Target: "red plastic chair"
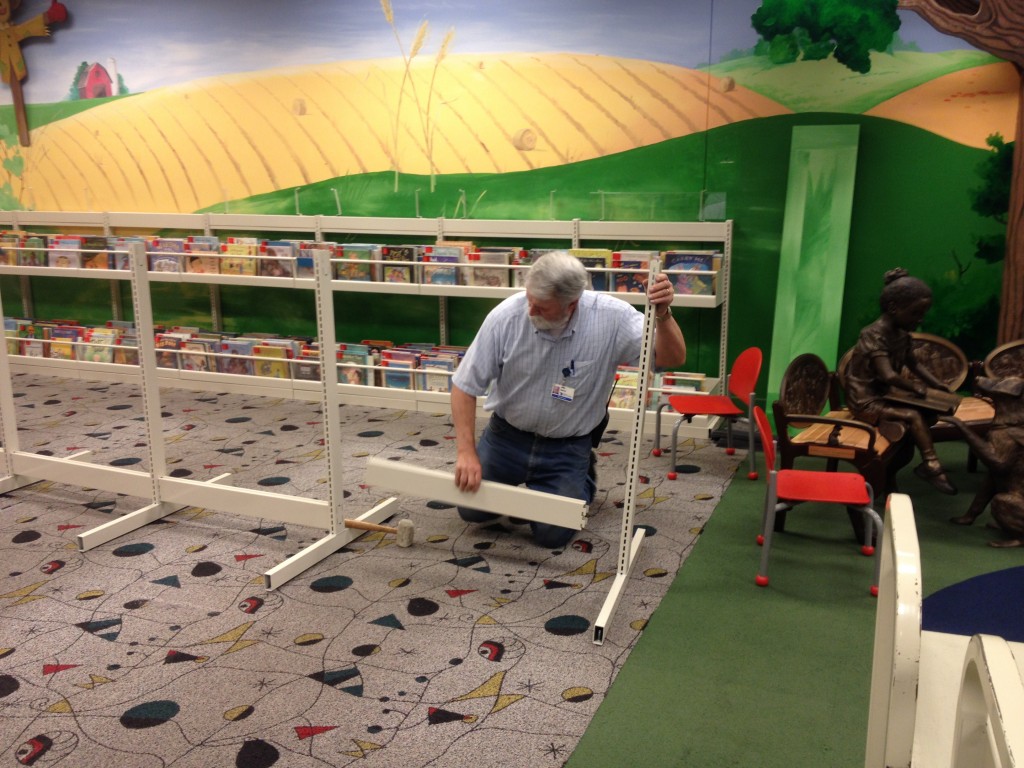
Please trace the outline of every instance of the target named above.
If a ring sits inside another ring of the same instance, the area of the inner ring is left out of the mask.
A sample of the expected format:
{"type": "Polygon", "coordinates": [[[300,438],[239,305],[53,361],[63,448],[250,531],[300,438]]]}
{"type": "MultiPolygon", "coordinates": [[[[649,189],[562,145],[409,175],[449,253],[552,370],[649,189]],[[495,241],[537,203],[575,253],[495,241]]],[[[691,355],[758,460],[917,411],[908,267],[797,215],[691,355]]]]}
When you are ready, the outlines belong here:
{"type": "Polygon", "coordinates": [[[862,475],[849,472],[832,472],[820,470],[775,469],[775,448],[773,435],[765,411],[756,405],[753,412],[762,443],[767,475],[767,486],[761,533],[756,540],[762,547],[760,566],[755,582],[759,586],[768,586],[768,562],[777,511],[792,509],[799,502],[816,502],[833,503],[860,510],[864,516],[865,539],[861,549],[862,554],[875,557],[874,579],[870,592],[877,597],[880,565],[879,556],[873,544],[873,533],[880,537],[882,533],[882,520],[872,506],[873,498],[872,488],[862,475]]]}
{"type": "MultiPolygon", "coordinates": [[[[683,421],[690,422],[695,415],[722,416],[726,423],[726,452],[731,456],[734,452],[732,441],[732,424],[739,417],[746,415],[748,419],[748,440],[749,480],[759,479],[754,457],[756,453],[752,412],[755,391],[762,364],[762,351],[755,346],[742,351],[735,360],[726,381],[728,395],[681,394],[669,396],[668,403],[681,417],[673,427],[671,443],[671,468],[667,475],[668,480],[676,480],[676,471],[678,432],[683,421]]],[[[660,449],[656,442],[654,455],[660,455],[660,449]]]]}

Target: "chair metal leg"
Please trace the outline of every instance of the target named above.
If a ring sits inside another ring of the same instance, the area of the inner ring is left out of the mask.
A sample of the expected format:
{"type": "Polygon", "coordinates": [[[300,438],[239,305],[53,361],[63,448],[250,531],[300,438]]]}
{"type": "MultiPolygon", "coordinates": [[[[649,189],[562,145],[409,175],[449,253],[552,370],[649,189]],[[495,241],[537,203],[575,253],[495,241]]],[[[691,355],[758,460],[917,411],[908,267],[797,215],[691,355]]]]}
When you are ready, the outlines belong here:
{"type": "Polygon", "coordinates": [[[865,506],[863,510],[866,533],[864,547],[861,551],[866,555],[874,555],[874,578],[870,590],[872,596],[877,597],[881,562],[881,540],[883,525],[880,515],[870,506],[865,506]],[[878,545],[873,544],[877,541],[878,545]]]}
{"type": "Polygon", "coordinates": [[[655,415],[655,425],[654,446],[651,453],[656,457],[661,456],[660,436],[662,415],[662,411],[671,404],[665,402],[657,404],[655,415]]]}
{"type": "Polygon", "coordinates": [[[681,413],[679,418],[674,425],[671,436],[671,459],[670,468],[667,477],[671,480],[676,479],[677,454],[678,432],[683,421],[690,421],[692,417],[681,413]]]}
{"type": "Polygon", "coordinates": [[[754,395],[751,393],[748,409],[748,458],[749,464],[748,479],[753,480],[757,480],[759,476],[756,465],[756,453],[755,430],[753,411],[754,395]]]}
{"type": "Polygon", "coordinates": [[[773,482],[769,482],[769,486],[766,491],[765,506],[763,514],[762,531],[759,541],[762,547],[759,570],[754,582],[759,586],[768,586],[769,580],[767,571],[776,513],[781,508],[788,508],[787,504],[779,503],[773,482]]]}

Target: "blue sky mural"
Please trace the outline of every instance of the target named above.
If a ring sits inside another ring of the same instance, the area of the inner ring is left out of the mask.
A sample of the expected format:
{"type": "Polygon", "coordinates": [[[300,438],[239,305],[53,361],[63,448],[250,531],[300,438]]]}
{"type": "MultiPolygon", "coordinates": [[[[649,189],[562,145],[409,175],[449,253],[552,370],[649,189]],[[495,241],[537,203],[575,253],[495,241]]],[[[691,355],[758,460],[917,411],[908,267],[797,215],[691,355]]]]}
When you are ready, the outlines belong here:
{"type": "MultiPolygon", "coordinates": [[[[120,0],[67,0],[71,21],[54,27],[51,39],[30,39],[21,43],[30,72],[24,90],[29,104],[64,100],[80,61],[107,63],[112,57],[130,92],[139,92],[213,75],[340,60],[386,58],[398,55],[398,47],[378,0],[340,0],[334,3],[309,1],[287,4],[274,0],[141,0],[128,4],[120,0]]],[[[396,28],[405,46],[409,45],[423,19],[431,26],[424,52],[435,52],[448,29],[455,29],[452,53],[536,52],[569,51],[645,59],[695,67],[718,60],[730,50],[750,48],[757,41],[749,20],[761,0],[568,0],[517,0],[392,0],[396,28]]],[[[902,12],[901,37],[928,52],[965,48],[963,41],[936,33],[915,14],[902,12]]],[[[45,10],[51,0],[26,0],[13,19],[22,22],[45,10]]],[[[0,103],[11,103],[9,88],[0,89],[0,103]]]]}

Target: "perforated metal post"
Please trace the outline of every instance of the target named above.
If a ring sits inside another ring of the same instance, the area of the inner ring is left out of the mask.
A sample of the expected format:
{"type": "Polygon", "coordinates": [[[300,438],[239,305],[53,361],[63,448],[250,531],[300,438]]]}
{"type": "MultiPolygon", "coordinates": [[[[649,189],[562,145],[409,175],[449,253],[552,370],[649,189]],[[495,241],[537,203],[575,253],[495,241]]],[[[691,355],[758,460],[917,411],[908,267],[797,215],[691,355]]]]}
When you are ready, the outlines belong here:
{"type": "MultiPolygon", "coordinates": [[[[643,529],[632,530],[639,479],[639,467],[643,445],[649,372],[652,364],[655,307],[647,301],[644,312],[644,326],[638,374],[637,393],[627,469],[627,480],[623,511],[619,556],[616,575],[607,598],[594,626],[594,644],[603,644],[605,629],[610,622],[636,559],[645,534],[643,529]]],[[[660,271],[660,259],[650,259],[648,285],[660,271]]]]}
{"type": "MultiPolygon", "coordinates": [[[[337,348],[331,277],[330,252],[316,249],[314,256],[316,309],[321,368],[321,407],[324,431],[324,449],[329,471],[328,498],[330,528],[327,535],[266,572],[264,578],[266,589],[272,590],[334,553],[364,532],[345,528],[342,510],[343,486],[340,418],[339,414],[340,400],[337,378],[336,353],[337,348]]],[[[379,523],[392,515],[396,498],[390,498],[357,518],[363,522],[379,523]]]]}

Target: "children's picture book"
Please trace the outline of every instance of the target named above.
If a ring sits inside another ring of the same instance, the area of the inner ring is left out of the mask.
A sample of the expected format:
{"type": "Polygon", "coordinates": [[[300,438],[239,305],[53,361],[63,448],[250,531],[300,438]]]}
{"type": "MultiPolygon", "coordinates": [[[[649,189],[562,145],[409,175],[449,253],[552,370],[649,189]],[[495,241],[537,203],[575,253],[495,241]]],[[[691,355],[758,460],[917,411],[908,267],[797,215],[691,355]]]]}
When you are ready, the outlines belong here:
{"type": "Polygon", "coordinates": [[[612,258],[613,269],[623,269],[623,271],[612,271],[613,290],[617,292],[644,293],[650,264],[652,259],[658,256],[658,251],[627,250],[614,252],[612,258]]]}
{"type": "Polygon", "coordinates": [[[107,238],[103,236],[88,236],[81,239],[82,260],[82,267],[88,269],[113,269],[107,238]]]}
{"type": "Polygon", "coordinates": [[[522,249],[516,248],[481,248],[480,250],[467,254],[467,272],[466,279],[467,285],[491,287],[509,287],[510,279],[508,267],[514,255],[522,249]]]}
{"type": "Polygon", "coordinates": [[[19,233],[15,232],[3,232],[0,236],[0,264],[4,265],[13,266],[20,263],[19,254],[23,239],[19,233]]]}
{"type": "Polygon", "coordinates": [[[300,243],[296,259],[296,277],[305,278],[312,278],[316,276],[315,264],[316,252],[321,251],[326,252],[328,259],[333,259],[338,256],[340,248],[337,243],[326,241],[305,241],[300,243]]]}
{"type": "Polygon", "coordinates": [[[721,263],[721,254],[716,251],[669,250],[662,253],[662,271],[666,273],[672,281],[677,295],[713,295],[715,291],[715,277],[721,263]]]}
{"type": "Polygon", "coordinates": [[[580,259],[590,274],[591,284],[591,289],[597,291],[608,291],[610,283],[609,270],[612,266],[612,253],[611,249],[589,248],[577,248],[567,250],[572,255],[580,259]]]}
{"type": "Polygon", "coordinates": [[[282,379],[290,379],[290,366],[288,361],[291,356],[291,350],[283,346],[263,344],[255,344],[252,348],[254,373],[258,376],[282,379]]]}
{"type": "Polygon", "coordinates": [[[256,256],[259,250],[260,241],[254,237],[228,237],[221,247],[222,258],[220,265],[220,273],[231,275],[257,275],[257,270],[256,256]]]}
{"type": "MultiPolygon", "coordinates": [[[[616,372],[615,380],[609,400],[609,407],[635,409],[637,402],[637,394],[639,390],[640,373],[638,368],[631,366],[619,366],[616,372]]],[[[648,378],[647,405],[648,409],[653,406],[654,394],[653,389],[650,385],[653,381],[653,374],[648,378]]]]}
{"type": "Polygon", "coordinates": [[[179,362],[179,351],[185,339],[179,334],[171,332],[167,333],[157,333],[154,337],[154,343],[157,366],[162,368],[177,369],[180,367],[179,362]]]}
{"type": "Polygon", "coordinates": [[[84,343],[80,349],[79,359],[87,361],[108,363],[113,361],[113,349],[114,343],[119,334],[113,328],[88,328],[82,338],[84,343]]]}
{"type": "Polygon", "coordinates": [[[41,267],[48,266],[48,260],[44,238],[37,235],[29,235],[24,238],[21,249],[18,252],[18,264],[24,266],[41,267]]]}
{"type": "Polygon", "coordinates": [[[420,246],[414,245],[390,246],[381,247],[383,275],[383,282],[400,283],[410,283],[415,282],[415,276],[417,268],[417,263],[421,260],[422,250],[420,246]]]}
{"type": "Polygon", "coordinates": [[[292,360],[291,368],[292,372],[292,378],[296,380],[315,381],[320,381],[320,372],[321,368],[319,348],[307,347],[301,351],[299,355],[292,360]]]}
{"type": "Polygon", "coordinates": [[[138,366],[139,361],[138,338],[134,332],[127,332],[115,339],[113,354],[113,362],[117,364],[138,366]]]}
{"type": "Polygon", "coordinates": [[[171,273],[175,272],[179,273],[184,271],[184,255],[186,242],[185,238],[158,238],[150,239],[148,248],[149,270],[155,272],[171,273]]]}
{"type": "Polygon", "coordinates": [[[376,362],[370,349],[366,344],[346,343],[338,343],[338,349],[336,354],[337,368],[337,382],[342,383],[370,386],[375,385],[375,375],[372,367],[376,362]]]}
{"type": "Polygon", "coordinates": [[[458,360],[457,356],[444,354],[433,353],[422,355],[420,362],[420,372],[418,376],[417,388],[422,391],[445,392],[451,392],[451,373],[455,370],[458,360]]]}
{"type": "Polygon", "coordinates": [[[457,265],[464,259],[465,252],[461,246],[425,246],[421,259],[421,265],[420,282],[425,284],[448,285],[460,285],[460,269],[457,265]]]}
{"type": "Polygon", "coordinates": [[[347,243],[339,246],[337,255],[332,261],[334,268],[334,279],[358,281],[380,281],[379,265],[381,258],[382,246],[374,244],[361,244],[347,243]]]}
{"type": "Polygon", "coordinates": [[[179,358],[181,371],[199,371],[204,372],[213,370],[212,356],[219,347],[220,342],[212,339],[192,338],[183,341],[179,358]]]}
{"type": "Polygon", "coordinates": [[[218,372],[223,373],[246,375],[253,375],[254,371],[253,364],[251,357],[254,344],[253,340],[240,338],[225,339],[221,344],[216,366],[218,372]]]}
{"type": "Polygon", "coordinates": [[[297,251],[297,245],[290,241],[263,241],[259,248],[258,272],[259,276],[276,277],[293,277],[295,270],[294,262],[297,251]]]}
{"type": "Polygon", "coordinates": [[[79,326],[60,325],[55,327],[51,327],[48,332],[49,338],[49,358],[56,359],[73,360],[77,359],[77,344],[81,339],[84,332],[83,328],[79,326]]]}
{"type": "Polygon", "coordinates": [[[185,272],[196,274],[218,274],[220,270],[220,246],[219,241],[216,237],[208,236],[194,236],[188,238],[185,244],[184,263],[185,272]]]}
{"type": "Polygon", "coordinates": [[[45,343],[42,339],[27,338],[20,340],[19,350],[20,354],[26,357],[36,357],[40,358],[47,357],[45,343]]]}
{"type": "Polygon", "coordinates": [[[53,237],[49,247],[48,266],[55,268],[82,268],[81,238],[76,237],[53,237]]]}

